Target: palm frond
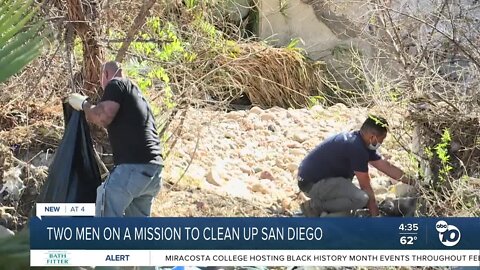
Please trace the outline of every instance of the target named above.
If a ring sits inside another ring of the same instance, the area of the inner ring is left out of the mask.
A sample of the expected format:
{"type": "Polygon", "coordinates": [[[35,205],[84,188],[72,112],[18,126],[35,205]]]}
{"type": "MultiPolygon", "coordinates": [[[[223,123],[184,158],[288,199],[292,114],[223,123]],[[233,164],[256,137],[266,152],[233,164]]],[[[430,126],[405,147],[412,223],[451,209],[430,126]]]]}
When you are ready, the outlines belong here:
{"type": "Polygon", "coordinates": [[[0,83],[4,81],[21,70],[41,53],[43,45],[44,33],[44,20],[40,20],[37,16],[38,6],[34,4],[34,0],[21,1],[23,0],[3,0],[0,9],[0,67],[0,83]]]}
{"type": "Polygon", "coordinates": [[[24,229],[23,231],[19,232],[14,236],[0,239],[0,265],[8,266],[8,269],[29,269],[29,264],[30,260],[29,255],[30,246],[29,239],[29,234],[28,229],[24,229]]]}

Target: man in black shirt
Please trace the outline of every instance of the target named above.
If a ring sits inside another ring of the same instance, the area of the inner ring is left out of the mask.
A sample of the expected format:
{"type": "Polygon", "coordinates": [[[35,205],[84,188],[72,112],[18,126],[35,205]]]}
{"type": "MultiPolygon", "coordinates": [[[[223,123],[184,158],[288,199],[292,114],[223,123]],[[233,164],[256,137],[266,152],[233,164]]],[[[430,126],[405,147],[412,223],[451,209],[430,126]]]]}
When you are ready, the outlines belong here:
{"type": "Polygon", "coordinates": [[[74,109],[84,111],[88,121],[107,129],[110,142],[112,147],[115,166],[108,178],[97,190],[96,211],[97,216],[113,217],[132,216],[150,216],[152,201],[159,192],[161,185],[160,173],[163,167],[163,162],[161,156],[161,149],[153,114],[147,102],[138,88],[132,81],[127,78],[123,77],[122,70],[117,62],[106,62],[102,68],[101,84],[104,90],[104,94],[100,102],[96,105],[89,103],[86,96],[73,93],[67,100],[74,109]]]}

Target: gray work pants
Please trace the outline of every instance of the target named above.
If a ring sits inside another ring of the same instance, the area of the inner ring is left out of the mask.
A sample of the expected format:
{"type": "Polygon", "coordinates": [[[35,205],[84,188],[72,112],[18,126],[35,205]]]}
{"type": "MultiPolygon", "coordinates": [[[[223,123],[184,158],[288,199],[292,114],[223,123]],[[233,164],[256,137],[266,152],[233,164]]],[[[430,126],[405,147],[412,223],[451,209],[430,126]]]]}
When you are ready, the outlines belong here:
{"type": "Polygon", "coordinates": [[[162,169],[162,165],[150,164],[122,164],[116,166],[105,182],[97,188],[96,212],[96,216],[101,217],[146,217],[150,216],[151,207],[154,197],[160,192],[161,182],[160,174],[162,169]]]}
{"type": "Polygon", "coordinates": [[[369,198],[368,194],[354,185],[351,179],[348,179],[340,177],[328,178],[320,181],[312,185],[311,189],[306,194],[311,200],[311,206],[320,211],[321,212],[346,212],[352,210],[362,209],[367,205],[369,198]]]}
{"type": "MultiPolygon", "coordinates": [[[[160,176],[163,166],[154,164],[122,164],[115,167],[105,182],[97,188],[96,212],[96,216],[101,217],[146,217],[150,216],[152,202],[159,192],[161,187],[161,180],[160,176]]],[[[107,269],[113,270],[120,269],[132,269],[153,270],[157,267],[95,267],[96,270],[107,269]]]]}

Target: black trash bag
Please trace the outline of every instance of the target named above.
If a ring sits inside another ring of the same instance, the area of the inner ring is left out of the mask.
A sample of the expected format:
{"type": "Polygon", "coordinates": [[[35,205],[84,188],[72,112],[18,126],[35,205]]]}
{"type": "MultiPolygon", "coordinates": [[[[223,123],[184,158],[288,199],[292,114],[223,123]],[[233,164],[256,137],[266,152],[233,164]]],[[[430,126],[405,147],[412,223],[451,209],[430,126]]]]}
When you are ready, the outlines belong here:
{"type": "Polygon", "coordinates": [[[415,216],[415,214],[418,198],[416,197],[403,197],[401,198],[391,199],[387,199],[379,203],[379,209],[385,213],[385,215],[395,217],[411,217],[415,216]]]}
{"type": "Polygon", "coordinates": [[[56,152],[54,159],[49,168],[48,176],[37,199],[37,203],[94,203],[96,200],[96,189],[101,183],[101,178],[99,169],[96,161],[89,129],[88,125],[85,118],[84,112],[79,112],[75,110],[68,104],[64,102],[63,107],[65,126],[65,132],[61,142],[56,152]]]}

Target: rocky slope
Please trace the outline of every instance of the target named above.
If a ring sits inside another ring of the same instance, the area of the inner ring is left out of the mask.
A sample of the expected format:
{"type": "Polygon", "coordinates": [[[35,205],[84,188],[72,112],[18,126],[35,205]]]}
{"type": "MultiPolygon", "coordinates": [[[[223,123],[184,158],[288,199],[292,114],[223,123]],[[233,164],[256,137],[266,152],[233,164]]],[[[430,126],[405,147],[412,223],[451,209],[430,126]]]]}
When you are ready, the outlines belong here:
{"type": "MultiPolygon", "coordinates": [[[[328,108],[317,105],[309,109],[285,109],[276,107],[264,110],[257,107],[244,111],[221,112],[204,109],[192,109],[188,111],[183,122],[183,128],[177,128],[182,119],[175,119],[170,127],[169,131],[176,143],[170,153],[163,172],[164,186],[153,207],[153,213],[157,216],[289,216],[299,209],[299,203],[306,199],[299,191],[296,182],[297,167],[306,154],[325,138],[334,133],[358,128],[367,116],[367,109],[351,108],[338,104],[328,108]]],[[[35,195],[39,189],[39,185],[46,177],[47,167],[53,156],[41,152],[33,158],[28,166],[21,160],[12,161],[16,166],[11,166],[4,172],[0,191],[3,200],[14,201],[3,205],[31,206],[35,195]],[[31,177],[23,179],[27,168],[31,177]]],[[[388,197],[404,196],[408,191],[408,186],[401,184],[393,185],[389,179],[372,169],[373,185],[379,202],[388,197]]],[[[380,151],[391,156],[391,160],[397,165],[408,165],[408,154],[389,136],[380,151]]],[[[26,221],[25,217],[10,207],[2,207],[0,213],[2,223],[14,230],[26,221]]],[[[399,125],[395,120],[402,118],[390,111],[386,116],[393,126],[399,125]]]]}
{"type": "MultiPolygon", "coordinates": [[[[193,205],[190,211],[183,213],[187,215],[198,215],[208,199],[204,193],[215,194],[221,196],[212,202],[206,203],[212,208],[220,201],[236,200],[240,205],[242,201],[247,201],[259,208],[265,207],[268,211],[251,215],[275,215],[290,214],[297,209],[300,202],[305,199],[299,192],[295,178],[297,167],[306,154],[325,138],[337,132],[350,130],[358,128],[367,116],[367,109],[348,108],[341,104],[327,108],[317,105],[309,109],[285,109],[276,107],[266,110],[256,107],[246,111],[219,112],[204,109],[188,111],[181,133],[178,125],[181,119],[176,119],[170,129],[177,141],[167,162],[163,175],[166,182],[175,184],[173,188],[167,184],[158,203],[155,207],[157,215],[178,215],[178,211],[171,211],[171,207],[178,208],[184,203],[193,205]],[[195,188],[188,194],[174,195],[181,187],[195,188]],[[170,196],[177,197],[172,205],[168,203],[170,196]],[[192,196],[198,198],[189,200],[192,196]]],[[[404,196],[409,189],[403,184],[392,185],[390,179],[373,170],[373,187],[380,201],[388,197],[404,196]]],[[[380,151],[392,156],[391,160],[398,165],[404,164],[409,160],[405,153],[389,136],[380,151]]],[[[221,210],[202,214],[221,215],[226,214],[221,210]]],[[[249,215],[249,213],[237,212],[230,215],[249,215]]],[[[395,119],[389,119],[394,125],[395,119]]],[[[394,114],[386,116],[395,118],[394,114]]]]}

